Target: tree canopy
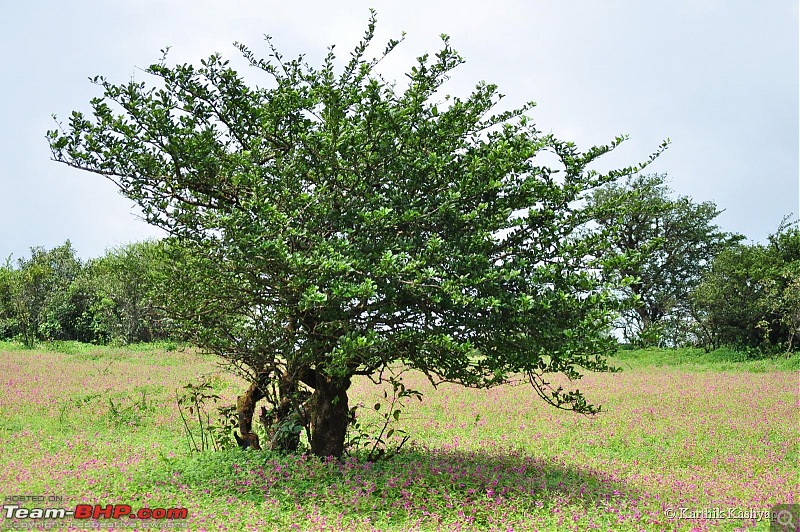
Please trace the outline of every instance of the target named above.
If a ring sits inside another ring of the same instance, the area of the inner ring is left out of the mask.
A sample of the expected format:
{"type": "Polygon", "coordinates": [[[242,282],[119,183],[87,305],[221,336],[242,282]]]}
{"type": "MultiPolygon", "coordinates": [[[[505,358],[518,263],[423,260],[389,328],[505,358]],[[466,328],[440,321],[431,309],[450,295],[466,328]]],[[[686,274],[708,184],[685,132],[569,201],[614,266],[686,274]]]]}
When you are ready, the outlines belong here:
{"type": "Polygon", "coordinates": [[[685,196],[673,197],[673,192],[667,184],[667,174],[641,174],[631,176],[623,183],[611,182],[594,191],[590,199],[591,205],[598,210],[598,222],[608,231],[611,245],[609,254],[626,254],[629,260],[617,271],[633,280],[622,291],[632,301],[624,313],[623,331],[627,340],[644,345],[662,342],[677,344],[685,342],[689,335],[687,328],[691,321],[689,309],[690,294],[717,254],[739,241],[743,237],[722,231],[712,221],[722,212],[710,201],[698,203],[685,196]]]}
{"type": "Polygon", "coordinates": [[[311,450],[319,456],[342,455],[348,416],[347,389],[355,375],[378,375],[397,362],[422,371],[434,382],[449,381],[476,387],[500,385],[514,375],[526,375],[536,393],[553,405],[586,413],[596,412],[579,391],[550,384],[555,373],[577,380],[584,370],[609,371],[604,358],[617,343],[607,334],[617,305],[613,281],[596,274],[606,260],[604,235],[589,223],[596,215],[584,200],[590,190],[642,169],[644,164],[601,175],[587,168],[594,160],[616,147],[624,138],[585,151],[536,129],[529,116],[533,103],[511,111],[494,111],[501,97],[495,85],[482,82],[465,98],[441,95],[451,70],[463,62],[444,35],[440,52],[418,58],[403,88],[382,78],[379,62],[400,43],[393,39],[375,59],[366,58],[375,23],[374,15],[364,37],[340,68],[332,46],[319,69],[308,65],[302,56],[287,61],[270,43],[270,57],[262,60],[244,45],[236,45],[250,65],[267,78],[266,86],[251,86],[218,54],[200,63],[166,66],[166,56],[145,70],[156,80],[152,86],[136,81],[118,85],[96,76],[104,96],[92,99],[92,116],[73,111],[68,123],[47,133],[55,161],[105,176],[141,207],[147,220],[170,233],[164,247],[173,264],[163,272],[164,299],[172,317],[203,347],[220,355],[248,376],[253,384],[239,402],[241,442],[254,445],[250,425],[255,402],[267,398],[276,426],[292,420],[309,428],[311,450]],[[537,155],[556,154],[559,164],[546,166],[537,155]]]}

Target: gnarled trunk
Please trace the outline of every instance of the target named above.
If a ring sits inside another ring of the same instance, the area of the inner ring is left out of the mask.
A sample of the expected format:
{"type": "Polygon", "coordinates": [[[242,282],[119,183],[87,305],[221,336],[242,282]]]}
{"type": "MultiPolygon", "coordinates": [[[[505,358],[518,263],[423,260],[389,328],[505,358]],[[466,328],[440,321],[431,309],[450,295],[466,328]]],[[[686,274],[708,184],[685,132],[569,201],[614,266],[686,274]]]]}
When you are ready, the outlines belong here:
{"type": "MultiPolygon", "coordinates": [[[[264,445],[268,449],[289,451],[293,452],[297,450],[300,439],[300,432],[291,429],[298,425],[307,425],[302,413],[303,392],[299,392],[297,380],[293,380],[287,375],[283,375],[278,382],[278,404],[273,406],[272,411],[262,407],[259,417],[267,432],[269,439],[264,445]]],[[[267,396],[262,390],[261,386],[267,386],[262,382],[253,382],[243,396],[238,397],[237,408],[240,435],[233,433],[240,447],[258,449],[262,448],[257,434],[252,431],[252,424],[256,405],[259,401],[267,396]]]]}
{"type": "Polygon", "coordinates": [[[271,410],[262,407],[260,418],[270,438],[269,449],[296,452],[300,441],[300,433],[303,427],[308,425],[305,402],[310,394],[299,389],[299,381],[289,374],[285,374],[280,377],[278,384],[278,404],[271,410]]]}
{"type": "MultiPolygon", "coordinates": [[[[344,446],[349,418],[349,409],[347,391],[351,383],[350,377],[331,377],[313,370],[307,370],[302,373],[301,378],[294,380],[285,376],[278,385],[281,398],[280,404],[270,411],[262,408],[261,417],[268,429],[271,441],[265,444],[268,448],[295,451],[301,435],[295,433],[291,434],[280,431],[281,423],[295,420],[299,423],[310,426],[312,454],[321,457],[333,456],[339,459],[344,452],[344,446]],[[305,409],[303,394],[297,387],[300,381],[315,389],[305,409]]],[[[266,396],[257,383],[252,383],[245,394],[239,397],[237,402],[240,436],[234,433],[238,444],[243,448],[262,449],[258,437],[252,430],[252,424],[256,403],[266,396]]]]}
{"type": "Polygon", "coordinates": [[[243,396],[238,397],[237,404],[237,408],[240,436],[235,432],[234,433],[236,440],[240,447],[245,448],[250,447],[254,449],[261,449],[257,433],[252,432],[252,421],[256,403],[265,396],[264,395],[257,383],[253,382],[243,396]]]}
{"type": "Polygon", "coordinates": [[[312,437],[311,446],[313,454],[319,457],[333,456],[337,458],[341,457],[344,451],[344,446],[349,417],[347,390],[351,383],[349,377],[341,378],[330,377],[317,373],[314,392],[311,401],[311,419],[312,437]]]}

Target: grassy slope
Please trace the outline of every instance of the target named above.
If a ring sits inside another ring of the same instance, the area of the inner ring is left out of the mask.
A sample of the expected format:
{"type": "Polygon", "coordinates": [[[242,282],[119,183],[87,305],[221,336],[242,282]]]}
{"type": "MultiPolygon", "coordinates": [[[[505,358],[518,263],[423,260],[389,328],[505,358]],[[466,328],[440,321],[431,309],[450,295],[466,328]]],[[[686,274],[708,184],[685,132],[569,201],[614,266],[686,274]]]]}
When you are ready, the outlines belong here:
{"type": "MultiPolygon", "coordinates": [[[[418,375],[407,374],[405,383],[426,393],[423,403],[414,402],[401,416],[399,426],[412,433],[414,445],[394,459],[369,465],[354,459],[340,463],[235,450],[190,456],[175,405],[175,390],[202,374],[209,376],[224,404],[232,404],[243,383],[219,371],[213,360],[165,345],[118,349],[66,343],[54,349],[24,350],[0,343],[0,480],[6,494],[63,496],[67,507],[80,503],[189,508],[189,520],[179,525],[193,530],[373,530],[590,530],[698,530],[769,526],[747,520],[698,518],[673,521],[664,516],[668,508],[764,510],[777,503],[798,502],[797,356],[760,361],[738,360],[734,352],[664,351],[622,352],[613,360],[624,372],[588,376],[578,383],[592,400],[604,405],[605,412],[591,419],[546,407],[525,384],[488,390],[470,390],[444,385],[435,390],[418,375]]],[[[365,380],[353,384],[351,404],[373,405],[383,393],[365,380]]],[[[362,423],[375,422],[377,414],[371,408],[363,408],[362,423]]]]}

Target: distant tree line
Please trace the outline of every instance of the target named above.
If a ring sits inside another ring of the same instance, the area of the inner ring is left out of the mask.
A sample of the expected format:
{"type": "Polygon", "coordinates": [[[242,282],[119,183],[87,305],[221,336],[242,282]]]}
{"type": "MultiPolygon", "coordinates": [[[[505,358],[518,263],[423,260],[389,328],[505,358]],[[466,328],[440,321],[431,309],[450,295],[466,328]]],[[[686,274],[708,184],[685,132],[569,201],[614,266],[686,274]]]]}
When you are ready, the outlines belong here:
{"type": "Polygon", "coordinates": [[[10,257],[0,268],[0,339],[20,341],[29,346],[41,341],[60,340],[74,340],[97,344],[143,342],[165,339],[173,333],[163,311],[159,308],[153,295],[154,276],[159,255],[157,242],[148,241],[130,244],[110,250],[102,257],[82,262],[69,241],[62,245],[49,250],[39,247],[31,248],[30,258],[20,258],[13,262],[10,257]]]}
{"type": "Polygon", "coordinates": [[[628,303],[618,322],[624,341],[635,346],[699,346],[709,350],[723,346],[759,353],[796,349],[800,332],[800,232],[795,224],[783,222],[765,245],[743,243],[744,236],[723,232],[712,222],[721,212],[713,202],[696,203],[686,196],[676,197],[667,184],[667,175],[633,175],[625,183],[611,183],[597,190],[590,200],[599,211],[597,222],[608,229],[612,239],[611,252],[626,257],[614,266],[629,280],[619,293],[628,303]]]}

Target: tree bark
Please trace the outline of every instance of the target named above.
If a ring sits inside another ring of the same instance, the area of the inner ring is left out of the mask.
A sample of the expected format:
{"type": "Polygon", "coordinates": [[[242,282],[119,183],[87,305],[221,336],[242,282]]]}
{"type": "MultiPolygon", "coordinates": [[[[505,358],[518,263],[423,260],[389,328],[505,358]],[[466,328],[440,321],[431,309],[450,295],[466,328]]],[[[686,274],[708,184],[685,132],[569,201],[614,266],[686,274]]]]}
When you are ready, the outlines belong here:
{"type": "Polygon", "coordinates": [[[350,377],[334,378],[317,373],[315,390],[311,400],[311,417],[312,437],[311,446],[313,454],[319,457],[325,457],[332,456],[340,459],[344,451],[344,446],[349,417],[347,390],[351,384],[350,377]]]}
{"type": "Polygon", "coordinates": [[[301,391],[298,386],[299,382],[292,376],[287,373],[280,377],[278,384],[279,402],[270,412],[262,406],[260,418],[270,438],[269,445],[270,449],[297,452],[300,440],[300,428],[308,425],[305,413],[305,402],[310,394],[306,391],[301,391]]]}
{"type": "Polygon", "coordinates": [[[238,397],[237,404],[237,408],[240,436],[234,431],[235,439],[241,448],[250,448],[261,450],[258,435],[252,431],[252,421],[255,409],[256,403],[265,396],[259,387],[257,382],[253,382],[243,396],[238,397]]]}
{"type": "MultiPolygon", "coordinates": [[[[314,382],[314,393],[309,402],[309,419],[311,430],[311,449],[313,454],[319,457],[331,456],[339,458],[343,455],[347,428],[349,421],[349,409],[347,391],[351,383],[350,377],[331,377],[312,370],[302,375],[302,382],[314,382]]],[[[297,381],[286,378],[279,383],[282,400],[276,409],[270,412],[262,409],[262,421],[270,425],[268,432],[272,438],[268,445],[272,449],[296,450],[299,442],[299,434],[289,438],[280,438],[276,432],[281,421],[296,414],[296,402],[302,398],[297,388],[297,381]]],[[[240,436],[234,433],[240,447],[245,448],[261,449],[258,435],[251,430],[256,403],[265,396],[257,383],[252,383],[244,395],[239,397],[237,403],[240,436]]]]}

